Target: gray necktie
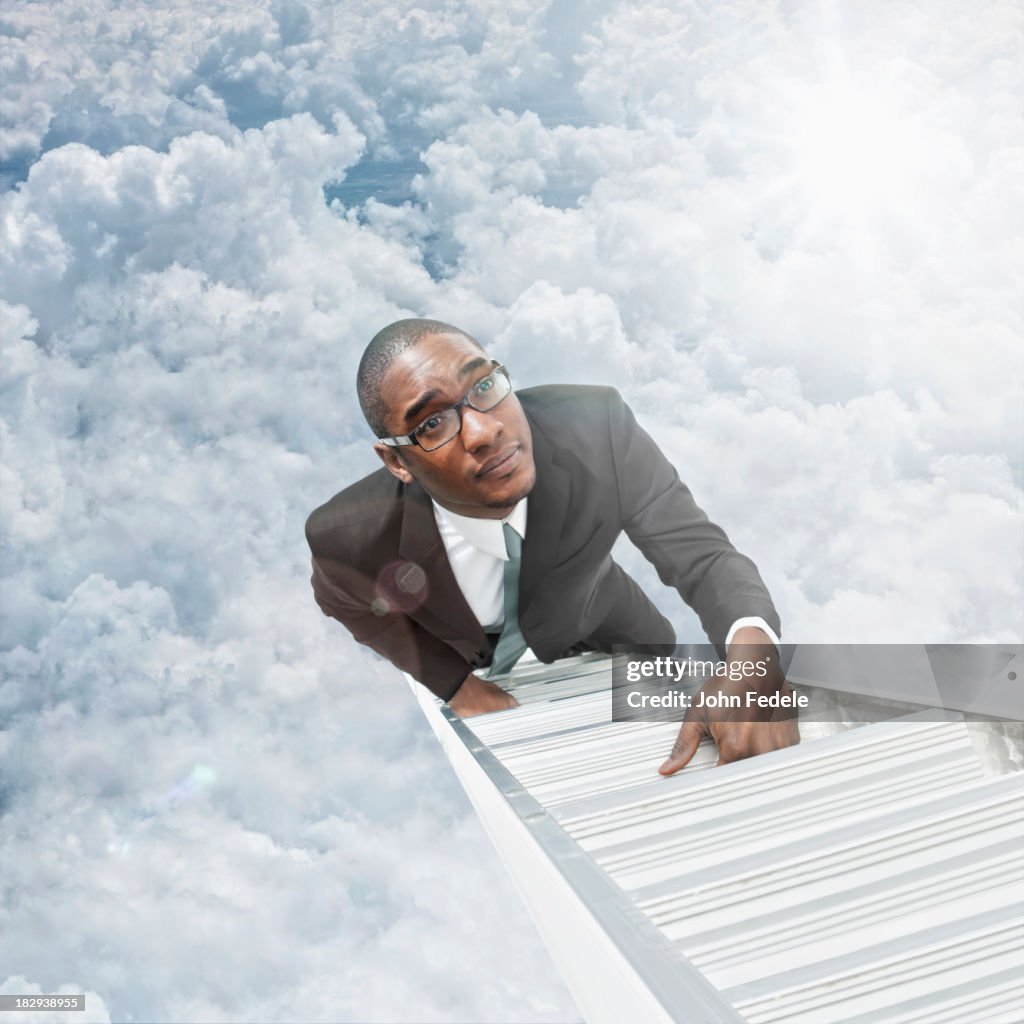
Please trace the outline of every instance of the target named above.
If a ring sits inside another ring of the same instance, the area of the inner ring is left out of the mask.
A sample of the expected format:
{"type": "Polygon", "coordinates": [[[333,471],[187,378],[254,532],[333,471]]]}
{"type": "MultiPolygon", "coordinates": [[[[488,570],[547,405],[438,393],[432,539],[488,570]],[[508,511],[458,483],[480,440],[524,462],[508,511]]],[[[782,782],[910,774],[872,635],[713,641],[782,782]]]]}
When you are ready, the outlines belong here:
{"type": "Polygon", "coordinates": [[[506,550],[509,557],[505,564],[503,580],[504,598],[504,622],[502,631],[494,652],[492,663],[488,672],[488,679],[507,675],[528,647],[520,630],[518,618],[519,585],[522,545],[522,538],[507,522],[503,527],[506,550]]]}

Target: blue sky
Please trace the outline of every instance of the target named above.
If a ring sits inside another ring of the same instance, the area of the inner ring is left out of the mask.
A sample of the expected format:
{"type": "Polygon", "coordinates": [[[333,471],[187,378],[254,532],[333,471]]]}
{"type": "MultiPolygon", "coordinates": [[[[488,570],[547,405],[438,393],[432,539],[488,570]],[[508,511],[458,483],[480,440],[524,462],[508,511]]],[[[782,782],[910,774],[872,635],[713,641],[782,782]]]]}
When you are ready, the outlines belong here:
{"type": "MultiPolygon", "coordinates": [[[[0,730],[0,991],[90,991],[90,1020],[573,1021],[577,1013],[397,673],[359,648],[312,604],[302,524],[309,510],[375,465],[351,386],[361,348],[379,327],[404,315],[438,316],[474,332],[524,385],[556,380],[615,384],[669,453],[701,504],[760,565],[791,641],[1020,641],[1024,578],[1021,299],[1021,10],[1009,0],[980,3],[423,3],[9,3],[2,16],[3,320],[2,434],[3,600],[0,730]]],[[[620,555],[688,639],[700,639],[695,619],[626,545],[620,555]]]]}

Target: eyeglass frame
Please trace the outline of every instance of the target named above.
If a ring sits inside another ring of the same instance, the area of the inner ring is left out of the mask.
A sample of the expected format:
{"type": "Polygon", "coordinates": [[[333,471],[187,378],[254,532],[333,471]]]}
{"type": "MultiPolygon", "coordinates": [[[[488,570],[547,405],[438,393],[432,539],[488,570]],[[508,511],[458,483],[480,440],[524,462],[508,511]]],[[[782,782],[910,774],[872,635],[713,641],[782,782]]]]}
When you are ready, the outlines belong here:
{"type": "Polygon", "coordinates": [[[510,372],[503,364],[498,364],[476,382],[458,402],[453,405],[437,411],[426,417],[407,435],[377,438],[376,442],[391,447],[415,446],[426,452],[434,452],[452,442],[461,432],[463,425],[462,407],[468,406],[476,411],[487,413],[498,407],[513,392],[510,372]],[[435,416],[443,415],[453,410],[457,413],[459,424],[458,430],[450,438],[434,448],[427,449],[413,436],[428,420],[435,416]],[[509,384],[509,390],[498,402],[486,409],[480,409],[469,399],[473,392],[482,382],[500,372],[509,384]]]}

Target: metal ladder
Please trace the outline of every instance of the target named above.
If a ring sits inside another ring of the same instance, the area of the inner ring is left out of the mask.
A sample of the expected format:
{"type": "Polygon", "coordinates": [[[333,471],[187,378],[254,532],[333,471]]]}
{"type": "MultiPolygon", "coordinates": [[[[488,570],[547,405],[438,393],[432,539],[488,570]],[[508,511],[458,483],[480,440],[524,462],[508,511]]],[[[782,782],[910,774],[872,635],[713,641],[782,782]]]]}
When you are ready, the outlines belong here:
{"type": "Polygon", "coordinates": [[[589,655],[553,664],[521,664],[509,685],[522,705],[511,711],[460,721],[417,683],[413,689],[512,874],[589,1024],[641,1021],[836,1024],[1024,1022],[1024,773],[987,775],[968,726],[954,714],[939,722],[918,714],[844,729],[807,722],[801,745],[718,768],[709,743],[679,775],[662,779],[655,771],[673,743],[678,724],[611,723],[610,659],[589,655]]]}

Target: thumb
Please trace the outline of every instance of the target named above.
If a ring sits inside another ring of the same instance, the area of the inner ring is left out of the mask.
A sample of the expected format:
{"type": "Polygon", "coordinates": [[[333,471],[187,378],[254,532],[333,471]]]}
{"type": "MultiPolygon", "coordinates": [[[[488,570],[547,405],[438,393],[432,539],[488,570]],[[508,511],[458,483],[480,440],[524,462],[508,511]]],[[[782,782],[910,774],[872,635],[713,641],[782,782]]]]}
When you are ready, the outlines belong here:
{"type": "Polygon", "coordinates": [[[689,722],[684,722],[670,754],[668,758],[657,770],[664,776],[672,775],[687,765],[692,758],[698,747],[703,735],[703,731],[699,723],[689,722]]]}

